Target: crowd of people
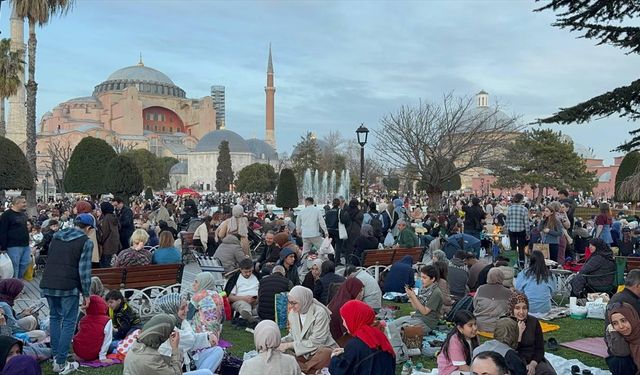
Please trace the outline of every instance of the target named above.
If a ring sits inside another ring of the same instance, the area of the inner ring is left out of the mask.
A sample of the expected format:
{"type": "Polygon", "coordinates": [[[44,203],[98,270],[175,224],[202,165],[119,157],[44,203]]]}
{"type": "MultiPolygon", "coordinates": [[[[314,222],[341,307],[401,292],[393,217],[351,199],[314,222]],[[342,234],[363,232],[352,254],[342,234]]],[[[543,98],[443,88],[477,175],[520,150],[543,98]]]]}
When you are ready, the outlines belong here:
{"type": "MultiPolygon", "coordinates": [[[[199,198],[165,196],[151,200],[114,198],[96,201],[86,198],[39,203],[35,217],[27,217],[25,198],[15,197],[0,216],[0,249],[9,255],[14,276],[0,281],[0,349],[7,347],[5,361],[33,362],[54,358],[53,371],[64,374],[76,371],[80,362],[124,360],[124,374],[213,374],[223,360],[224,351],[219,345],[224,320],[253,329],[257,356],[243,362],[240,374],[263,372],[287,374],[315,373],[327,368],[331,374],[354,373],[387,374],[421,350],[408,348],[402,332],[410,326],[428,335],[445,319],[454,324],[436,357],[439,375],[489,368],[497,374],[556,374],[545,358],[539,317],[549,312],[558,287],[546,261],[561,265],[585,254],[588,259],[570,283],[572,295],[583,296],[586,292],[612,283],[615,271],[614,247],[619,255],[640,256],[638,218],[620,213],[613,217],[609,203],[601,202],[599,216],[583,218],[574,217],[575,208],[582,204],[561,190],[558,196],[540,203],[528,202],[520,193],[510,197],[448,197],[438,213],[425,212],[423,197],[381,196],[362,201],[337,198],[323,206],[307,196],[303,208],[274,214],[271,194],[217,194],[199,198]],[[217,289],[211,272],[198,273],[191,291],[163,295],[154,301],[161,313],[145,323],[118,290],[105,291],[97,277],[91,277],[91,269],[184,262],[179,232],[193,232],[193,245],[219,261],[225,273],[224,291],[217,289]],[[417,247],[426,249],[420,267],[410,255],[396,261],[378,280],[360,267],[365,250],[417,247]],[[50,307],[49,321],[40,320],[28,309],[16,314],[12,304],[25,287],[22,280],[34,267],[42,269],[41,292],[50,307]],[[415,313],[386,322],[378,315],[384,293],[403,294],[415,313]],[[285,292],[288,334],[282,338],[277,324],[280,306],[275,298],[285,292]],[[507,259],[492,252],[507,245],[518,253],[515,267],[507,259]],[[493,339],[479,344],[478,332],[491,334],[493,339]]],[[[607,361],[614,375],[640,361],[634,330],[640,309],[640,271],[628,274],[625,290],[613,297],[607,313],[606,341],[612,355],[607,361]]]]}

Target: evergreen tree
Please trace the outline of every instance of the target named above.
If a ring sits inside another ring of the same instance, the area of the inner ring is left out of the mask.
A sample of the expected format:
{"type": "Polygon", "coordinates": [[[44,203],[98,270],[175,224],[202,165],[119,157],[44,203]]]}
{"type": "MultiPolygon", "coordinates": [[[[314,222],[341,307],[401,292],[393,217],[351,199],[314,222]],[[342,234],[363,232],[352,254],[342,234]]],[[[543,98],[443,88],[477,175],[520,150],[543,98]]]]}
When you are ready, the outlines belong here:
{"type": "MultiPolygon", "coordinates": [[[[557,13],[557,19],[553,26],[581,32],[583,38],[596,40],[598,45],[608,44],[621,49],[627,54],[640,54],[640,28],[635,21],[640,14],[640,6],[637,1],[621,0],[593,1],[559,0],[550,0],[548,4],[535,11],[553,10],[557,13]]],[[[625,117],[634,121],[640,119],[640,78],[625,86],[619,87],[569,108],[561,108],[559,112],[550,117],[538,120],[541,123],[556,123],[565,124],[590,122],[590,120],[609,116],[618,113],[620,117],[625,117]]],[[[619,146],[616,150],[629,151],[640,146],[640,129],[630,131],[632,139],[619,146]]]]}
{"type": "Polygon", "coordinates": [[[392,191],[397,191],[399,188],[400,183],[400,179],[396,176],[392,176],[388,177],[384,177],[382,181],[387,190],[392,191]]]}
{"type": "Polygon", "coordinates": [[[157,189],[164,189],[169,185],[170,181],[170,177],[169,173],[171,169],[175,164],[179,163],[179,160],[173,157],[162,157],[158,159],[161,167],[162,173],[160,180],[160,184],[162,184],[162,187],[157,189]]]}
{"type": "Polygon", "coordinates": [[[68,168],[64,180],[65,191],[70,192],[89,194],[94,197],[107,192],[102,176],[106,173],[108,163],[117,156],[112,147],[104,140],[92,137],[86,137],[81,140],[75,148],[70,158],[68,168]]]}
{"type": "Polygon", "coordinates": [[[291,157],[294,172],[297,178],[302,180],[305,170],[310,169],[314,171],[320,169],[319,160],[320,149],[318,145],[316,137],[310,131],[305,136],[301,138],[299,143],[294,148],[294,152],[291,157]]]}
{"type": "Polygon", "coordinates": [[[169,170],[174,164],[180,162],[176,159],[171,157],[165,157],[159,158],[151,152],[145,149],[134,149],[123,154],[133,159],[143,178],[145,186],[158,190],[165,189],[169,182],[169,170]]]}
{"type": "Polygon", "coordinates": [[[299,204],[298,191],[295,174],[293,170],[285,167],[280,173],[276,195],[276,206],[286,209],[297,207],[299,204]]]}
{"type": "Polygon", "coordinates": [[[13,189],[20,190],[30,190],[34,189],[34,179],[27,160],[24,154],[16,144],[8,138],[0,137],[0,190],[9,190],[13,189]]]}
{"type": "Polygon", "coordinates": [[[272,166],[268,164],[254,163],[242,169],[239,173],[237,183],[237,190],[240,192],[258,192],[260,193],[273,192],[276,187],[278,179],[278,176],[272,166]]]}
{"type": "Polygon", "coordinates": [[[216,178],[215,187],[218,192],[228,192],[231,184],[233,184],[234,180],[234,173],[232,167],[229,145],[228,141],[225,140],[220,143],[218,150],[218,161],[216,173],[216,178]]]}
{"type": "Polygon", "coordinates": [[[627,154],[623,159],[621,163],[617,173],[615,177],[615,194],[616,200],[621,201],[627,201],[632,200],[628,197],[624,196],[626,194],[621,194],[620,187],[623,182],[631,176],[635,174],[640,163],[640,151],[634,151],[627,154]]]}
{"type": "Polygon", "coordinates": [[[116,155],[108,164],[103,176],[104,186],[107,191],[115,196],[119,196],[129,203],[129,197],[140,194],[144,188],[144,182],[141,174],[133,160],[129,157],[122,155],[116,155]]]}
{"type": "Polygon", "coordinates": [[[151,187],[147,187],[145,190],[144,197],[145,199],[150,200],[154,199],[154,195],[152,190],[151,187]]]}
{"type": "Polygon", "coordinates": [[[536,129],[525,132],[512,143],[506,146],[506,153],[504,157],[508,162],[497,163],[492,169],[494,174],[497,178],[497,186],[508,188],[521,187],[525,185],[538,189],[538,199],[542,198],[544,188],[560,189],[565,188],[590,192],[597,183],[594,172],[588,172],[584,160],[575,152],[571,141],[564,140],[560,134],[547,129],[536,129]]]}

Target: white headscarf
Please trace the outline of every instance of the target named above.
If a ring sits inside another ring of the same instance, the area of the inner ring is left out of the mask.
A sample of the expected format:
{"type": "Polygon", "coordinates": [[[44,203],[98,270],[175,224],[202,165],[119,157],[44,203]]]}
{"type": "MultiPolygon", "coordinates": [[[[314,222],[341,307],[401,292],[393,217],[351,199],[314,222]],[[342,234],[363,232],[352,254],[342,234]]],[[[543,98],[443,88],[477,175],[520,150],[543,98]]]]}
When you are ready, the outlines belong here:
{"type": "Polygon", "coordinates": [[[305,314],[309,311],[310,307],[314,304],[318,307],[325,310],[330,316],[331,311],[324,305],[318,301],[313,297],[313,292],[309,289],[305,287],[299,285],[294,287],[293,287],[289,293],[289,298],[299,303],[300,305],[300,313],[305,314]]]}
{"type": "Polygon", "coordinates": [[[273,320],[263,320],[254,328],[254,341],[256,349],[260,354],[266,351],[266,362],[268,363],[272,356],[274,350],[278,348],[281,342],[281,334],[278,326],[273,320]]]}
{"type": "Polygon", "coordinates": [[[247,219],[243,217],[244,210],[243,206],[239,205],[235,205],[232,209],[232,217],[228,219],[227,234],[238,234],[242,237],[248,237],[247,219]]]}

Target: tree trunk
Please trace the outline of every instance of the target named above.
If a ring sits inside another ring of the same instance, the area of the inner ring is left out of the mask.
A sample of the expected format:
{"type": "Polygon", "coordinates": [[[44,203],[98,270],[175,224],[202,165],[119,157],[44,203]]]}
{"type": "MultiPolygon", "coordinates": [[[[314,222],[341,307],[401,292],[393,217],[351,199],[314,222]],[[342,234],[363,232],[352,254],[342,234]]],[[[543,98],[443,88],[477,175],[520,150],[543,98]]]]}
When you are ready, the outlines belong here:
{"type": "Polygon", "coordinates": [[[6,132],[5,111],[5,98],[0,98],[0,136],[4,137],[6,136],[6,132]]]}
{"type": "Polygon", "coordinates": [[[429,197],[428,204],[428,211],[429,213],[438,214],[441,210],[442,196],[443,190],[438,190],[440,191],[427,191],[428,197],[429,197]]]}
{"type": "Polygon", "coordinates": [[[27,95],[26,102],[27,121],[26,126],[26,156],[35,180],[32,189],[27,192],[27,202],[28,212],[31,216],[36,214],[36,188],[38,179],[36,161],[37,163],[36,146],[36,100],[37,84],[35,80],[36,46],[37,43],[35,29],[35,21],[29,20],[29,27],[28,52],[28,80],[26,86],[26,91],[27,95]]]}

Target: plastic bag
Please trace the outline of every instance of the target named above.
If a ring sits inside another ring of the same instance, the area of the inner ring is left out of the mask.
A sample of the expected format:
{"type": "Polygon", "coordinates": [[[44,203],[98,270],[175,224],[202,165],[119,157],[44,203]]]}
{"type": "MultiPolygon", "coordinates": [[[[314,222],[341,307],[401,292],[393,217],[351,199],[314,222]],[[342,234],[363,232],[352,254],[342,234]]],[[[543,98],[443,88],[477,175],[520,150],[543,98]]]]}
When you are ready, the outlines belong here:
{"type": "Polygon", "coordinates": [[[334,254],[334,248],[332,247],[331,240],[330,238],[325,238],[322,243],[318,251],[320,255],[334,254]]]}
{"type": "Polygon", "coordinates": [[[510,251],[511,249],[510,244],[510,240],[508,236],[504,236],[503,238],[502,236],[501,242],[502,246],[505,251],[510,251]]]}
{"type": "Polygon", "coordinates": [[[29,281],[33,280],[35,260],[33,256],[31,256],[31,261],[27,267],[23,276],[24,280],[29,281]]]}
{"type": "Polygon", "coordinates": [[[7,253],[4,252],[0,254],[0,279],[8,279],[13,277],[14,270],[13,267],[11,260],[7,253]]]}
{"type": "Polygon", "coordinates": [[[600,299],[592,302],[586,302],[587,318],[600,319],[604,320],[606,308],[607,304],[600,299]]]}
{"type": "Polygon", "coordinates": [[[389,232],[386,236],[383,243],[385,247],[390,247],[394,245],[395,244],[395,240],[391,232],[389,232]]]}

